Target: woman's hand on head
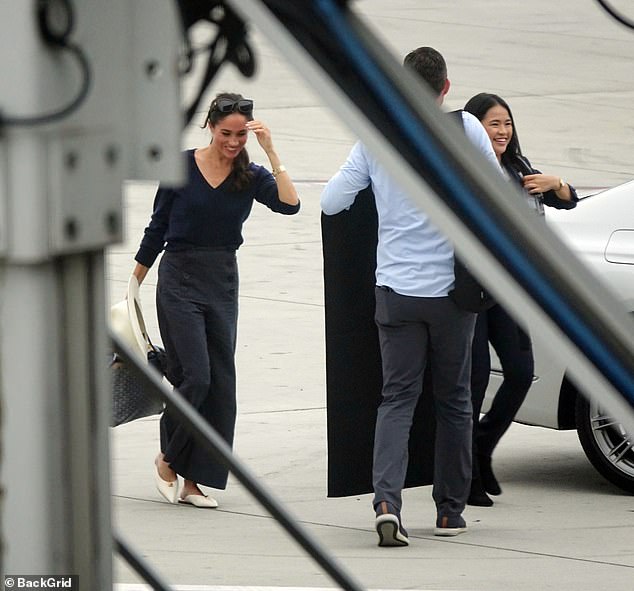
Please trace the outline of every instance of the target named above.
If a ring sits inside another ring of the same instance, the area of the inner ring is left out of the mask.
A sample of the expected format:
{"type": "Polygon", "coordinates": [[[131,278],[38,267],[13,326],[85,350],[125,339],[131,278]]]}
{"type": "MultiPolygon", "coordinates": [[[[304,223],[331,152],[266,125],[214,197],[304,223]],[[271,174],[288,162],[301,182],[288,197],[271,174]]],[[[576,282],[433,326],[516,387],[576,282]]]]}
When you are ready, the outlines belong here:
{"type": "Polygon", "coordinates": [[[261,121],[257,120],[247,121],[246,125],[247,129],[255,134],[258,142],[265,152],[269,152],[273,150],[273,144],[270,129],[261,121]]]}

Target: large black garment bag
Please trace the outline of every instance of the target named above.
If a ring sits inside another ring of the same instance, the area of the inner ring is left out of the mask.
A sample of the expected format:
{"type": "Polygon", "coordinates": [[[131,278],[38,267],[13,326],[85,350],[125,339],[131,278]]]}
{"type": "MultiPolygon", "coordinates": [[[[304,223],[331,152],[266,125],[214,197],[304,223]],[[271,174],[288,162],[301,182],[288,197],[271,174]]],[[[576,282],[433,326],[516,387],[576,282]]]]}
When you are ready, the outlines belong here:
{"type": "MultiPolygon", "coordinates": [[[[382,375],[377,329],[374,321],[375,299],[374,295],[377,239],[377,216],[373,193],[370,186],[359,193],[350,209],[333,216],[321,215],[324,265],[328,460],[328,497],[348,496],[372,492],[372,455],[376,415],[381,397],[382,375]]],[[[435,430],[429,372],[427,372],[421,398],[417,407],[409,445],[409,464],[405,486],[411,487],[431,484],[433,479],[433,445],[435,430]]]]}

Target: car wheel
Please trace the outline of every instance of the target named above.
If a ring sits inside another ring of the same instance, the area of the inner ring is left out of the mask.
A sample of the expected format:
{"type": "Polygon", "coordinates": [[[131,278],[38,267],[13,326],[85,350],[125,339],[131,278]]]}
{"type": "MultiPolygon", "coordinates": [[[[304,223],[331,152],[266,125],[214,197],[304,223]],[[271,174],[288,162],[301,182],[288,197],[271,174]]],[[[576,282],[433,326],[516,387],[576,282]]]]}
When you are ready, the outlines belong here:
{"type": "Polygon", "coordinates": [[[612,483],[630,493],[634,494],[634,441],[627,434],[622,425],[603,412],[597,402],[587,400],[582,396],[578,394],[575,407],[577,432],[581,444],[586,455],[597,471],[612,483]]]}

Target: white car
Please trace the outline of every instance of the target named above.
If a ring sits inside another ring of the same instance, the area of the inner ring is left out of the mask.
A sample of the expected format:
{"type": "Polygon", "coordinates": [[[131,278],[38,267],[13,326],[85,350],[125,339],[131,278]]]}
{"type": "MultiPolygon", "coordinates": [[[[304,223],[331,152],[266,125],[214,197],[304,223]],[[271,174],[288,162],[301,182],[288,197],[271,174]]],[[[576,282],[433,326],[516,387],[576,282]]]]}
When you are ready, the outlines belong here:
{"type": "MultiPolygon", "coordinates": [[[[530,391],[515,420],[521,423],[558,429],[576,429],[584,451],[595,468],[612,483],[629,492],[634,494],[634,439],[630,438],[620,424],[604,414],[596,402],[586,400],[566,377],[566,368],[552,360],[538,335],[531,335],[535,358],[535,373],[530,391]]],[[[557,210],[546,207],[547,223],[620,298],[630,313],[634,314],[634,181],[632,181],[581,199],[574,210],[557,210]]],[[[484,408],[488,408],[487,400],[495,394],[502,380],[499,362],[492,350],[492,372],[484,408]]]]}

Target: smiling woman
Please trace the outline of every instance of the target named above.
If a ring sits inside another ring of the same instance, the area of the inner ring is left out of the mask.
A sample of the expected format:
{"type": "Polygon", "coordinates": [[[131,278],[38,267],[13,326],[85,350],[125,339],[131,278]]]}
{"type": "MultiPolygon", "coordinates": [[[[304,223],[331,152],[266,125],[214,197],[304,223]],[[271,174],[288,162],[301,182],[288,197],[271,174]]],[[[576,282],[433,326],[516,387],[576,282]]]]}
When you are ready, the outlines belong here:
{"type": "MultiPolygon", "coordinates": [[[[478,314],[472,349],[472,367],[471,384],[473,407],[473,469],[471,489],[468,504],[480,506],[490,506],[494,503],[488,495],[500,495],[502,490],[492,470],[492,453],[509,426],[522,404],[532,383],[534,371],[534,361],[530,337],[500,305],[496,304],[487,310],[478,314]],[[490,342],[502,363],[503,380],[487,413],[480,419],[480,414],[491,371],[490,342]]],[[[465,110],[479,119],[488,135],[497,158],[509,180],[522,188],[527,203],[539,216],[544,216],[544,205],[560,209],[571,209],[576,206],[577,198],[576,191],[559,177],[543,174],[532,167],[529,161],[522,153],[512,112],[507,102],[496,94],[481,93],[471,98],[465,106],[465,110]]]]}
{"type": "MultiPolygon", "coordinates": [[[[221,93],[212,101],[204,125],[212,134],[208,146],[186,151],[187,183],[181,187],[160,187],[156,195],[153,214],[135,258],[137,263],[133,273],[140,284],[161,252],[165,251],[160,262],[156,295],[159,326],[167,358],[166,377],[178,391],[231,446],[233,442],[236,413],[236,385],[235,354],[238,307],[238,275],[236,252],[243,241],[242,228],[251,211],[254,200],[281,214],[296,214],[300,206],[296,190],[274,147],[268,126],[253,117],[254,102],[238,94],[221,93]],[[250,131],[254,134],[267,155],[274,173],[251,162],[245,148],[250,131]]],[[[168,408],[160,420],[160,452],[156,459],[155,483],[160,494],[170,503],[180,502],[203,508],[217,508],[216,500],[202,493],[199,484],[223,490],[227,486],[227,467],[213,460],[171,415],[168,408]],[[179,474],[185,481],[179,496],[179,474]]]]}

